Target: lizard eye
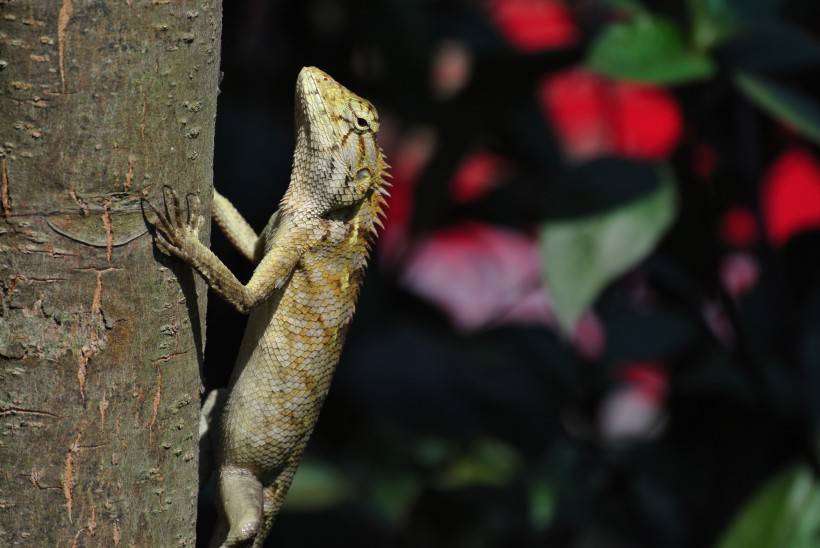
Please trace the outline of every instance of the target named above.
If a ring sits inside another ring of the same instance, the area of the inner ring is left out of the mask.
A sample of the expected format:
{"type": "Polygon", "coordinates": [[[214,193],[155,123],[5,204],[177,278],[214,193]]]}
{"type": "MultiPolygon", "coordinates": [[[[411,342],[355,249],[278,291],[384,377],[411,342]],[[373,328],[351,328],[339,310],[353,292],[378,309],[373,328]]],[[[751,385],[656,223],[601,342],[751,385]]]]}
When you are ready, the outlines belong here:
{"type": "Polygon", "coordinates": [[[357,117],[355,121],[355,125],[357,129],[361,130],[365,130],[370,128],[369,127],[368,121],[361,117],[357,117]]]}
{"type": "Polygon", "coordinates": [[[370,177],[371,174],[369,169],[365,168],[364,168],[362,169],[361,169],[357,172],[355,177],[356,181],[361,181],[365,179],[370,177]]]}

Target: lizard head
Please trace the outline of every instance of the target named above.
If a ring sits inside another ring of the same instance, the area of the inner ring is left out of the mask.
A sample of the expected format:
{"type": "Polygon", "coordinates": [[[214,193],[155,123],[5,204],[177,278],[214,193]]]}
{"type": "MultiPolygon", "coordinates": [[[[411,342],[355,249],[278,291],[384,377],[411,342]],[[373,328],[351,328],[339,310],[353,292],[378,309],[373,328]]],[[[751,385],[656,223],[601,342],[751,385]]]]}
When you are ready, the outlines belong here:
{"type": "MultiPolygon", "coordinates": [[[[320,69],[313,67],[304,67],[298,77],[296,87],[296,147],[291,185],[292,191],[300,193],[303,203],[310,203],[316,214],[327,215],[368,202],[367,198],[380,194],[386,169],[383,154],[376,140],[379,127],[379,115],[372,104],[349,90],[320,69]]],[[[295,202],[295,197],[285,202],[295,202]]]]}

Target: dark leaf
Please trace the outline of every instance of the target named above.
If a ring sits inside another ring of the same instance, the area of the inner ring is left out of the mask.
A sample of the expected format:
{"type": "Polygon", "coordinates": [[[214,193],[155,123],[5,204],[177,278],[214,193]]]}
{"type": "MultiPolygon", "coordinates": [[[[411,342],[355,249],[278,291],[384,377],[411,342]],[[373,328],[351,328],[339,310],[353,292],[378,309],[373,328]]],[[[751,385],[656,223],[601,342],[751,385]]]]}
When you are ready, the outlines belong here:
{"type": "Polygon", "coordinates": [[[777,119],[792,126],[806,137],[820,145],[820,106],[807,96],[785,85],[777,83],[760,76],[738,71],[735,80],[738,86],[754,103],[777,119]]]}
{"type": "Polygon", "coordinates": [[[820,43],[811,36],[795,26],[781,22],[770,22],[763,25],[753,26],[737,34],[720,49],[719,54],[728,62],[745,70],[778,71],[791,70],[820,64],[820,43]]]}
{"type": "Polygon", "coordinates": [[[560,180],[554,189],[548,192],[542,210],[546,219],[570,218],[607,211],[643,196],[658,188],[659,182],[656,169],[650,164],[617,158],[603,158],[580,165],[570,171],[564,179],[560,180]]]}

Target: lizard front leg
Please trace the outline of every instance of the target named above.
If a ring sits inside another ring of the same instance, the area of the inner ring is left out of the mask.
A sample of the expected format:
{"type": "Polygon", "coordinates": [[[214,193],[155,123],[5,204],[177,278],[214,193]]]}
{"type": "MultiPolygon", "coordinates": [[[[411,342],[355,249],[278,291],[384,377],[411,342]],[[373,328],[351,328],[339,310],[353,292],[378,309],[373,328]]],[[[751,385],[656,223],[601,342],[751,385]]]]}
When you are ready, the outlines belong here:
{"type": "Polygon", "coordinates": [[[231,243],[245,258],[252,262],[257,262],[259,258],[258,252],[260,248],[260,238],[231,202],[214,189],[213,198],[213,219],[231,243]]]}
{"type": "Polygon", "coordinates": [[[186,196],[187,210],[184,216],[178,195],[169,187],[163,186],[165,212],[161,212],[149,202],[145,202],[156,216],[156,245],[163,252],[183,260],[199,272],[211,288],[240,312],[246,314],[260,303],[264,301],[285,284],[303,253],[321,233],[319,227],[297,229],[291,226],[282,226],[280,230],[288,231],[288,237],[284,239],[289,245],[272,248],[260,261],[248,283],[243,285],[217,256],[199,240],[199,231],[204,222],[198,207],[198,198],[190,194],[186,196]]]}

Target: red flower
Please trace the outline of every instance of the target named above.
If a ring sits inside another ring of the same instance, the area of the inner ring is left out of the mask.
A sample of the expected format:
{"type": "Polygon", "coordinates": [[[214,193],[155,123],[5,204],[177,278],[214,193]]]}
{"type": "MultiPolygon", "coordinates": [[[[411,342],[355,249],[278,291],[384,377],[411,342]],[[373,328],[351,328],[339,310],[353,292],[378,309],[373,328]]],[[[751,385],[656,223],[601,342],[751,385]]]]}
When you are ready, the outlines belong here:
{"type": "Polygon", "coordinates": [[[503,158],[490,152],[480,151],[473,153],[463,160],[453,177],[450,188],[452,199],[458,203],[465,203],[479,198],[497,185],[506,166],[503,158]]]}
{"type": "Polygon", "coordinates": [[[695,174],[704,179],[708,179],[714,171],[717,161],[717,154],[714,148],[710,145],[706,143],[699,143],[695,145],[692,154],[692,169],[695,174]]]}
{"type": "Polygon", "coordinates": [[[724,213],[721,222],[720,233],[724,241],[731,245],[742,247],[752,245],[756,241],[758,234],[758,230],[757,221],[754,214],[748,209],[744,207],[732,207],[724,213]]]}
{"type": "Polygon", "coordinates": [[[794,235],[801,232],[820,228],[820,166],[814,156],[804,149],[795,148],[782,154],[770,169],[765,178],[761,195],[763,214],[770,239],[774,245],[782,245],[794,235]]]}
{"type": "Polygon", "coordinates": [[[612,110],[616,137],[615,148],[617,152],[627,157],[643,159],[661,159],[667,157],[678,144],[682,131],[682,119],[678,105],[672,96],[665,89],[649,86],[624,83],[614,83],[615,106],[612,110]]]}
{"type": "Polygon", "coordinates": [[[577,69],[546,77],[539,87],[539,97],[543,110],[553,125],[563,145],[566,154],[572,159],[581,160],[608,154],[615,154],[630,158],[643,159],[663,159],[673,151],[680,139],[683,125],[680,110],[673,96],[663,89],[653,86],[611,81],[600,76],[577,69]]]}
{"type": "Polygon", "coordinates": [[[579,39],[579,32],[563,1],[559,0],[489,0],[490,17],[508,41],[517,49],[524,52],[533,52],[547,49],[565,47],[573,44],[579,39]]]}
{"type": "Polygon", "coordinates": [[[655,401],[664,401],[668,390],[667,374],[665,370],[660,364],[653,362],[633,362],[628,365],[622,370],[620,375],[625,383],[638,389],[645,396],[655,401]]]}
{"type": "Polygon", "coordinates": [[[545,78],[540,85],[539,96],[542,108],[554,127],[563,144],[566,154],[575,159],[582,159],[604,154],[611,149],[613,140],[611,122],[609,118],[608,84],[599,76],[580,70],[570,70],[545,78]]]}

